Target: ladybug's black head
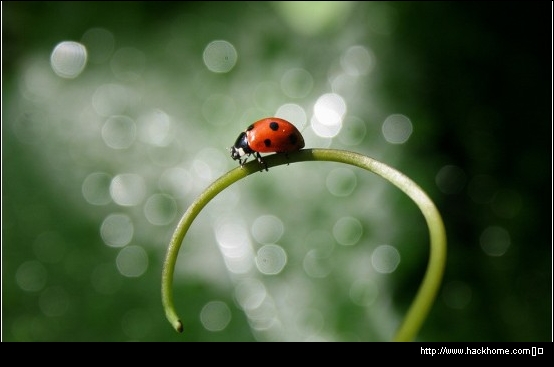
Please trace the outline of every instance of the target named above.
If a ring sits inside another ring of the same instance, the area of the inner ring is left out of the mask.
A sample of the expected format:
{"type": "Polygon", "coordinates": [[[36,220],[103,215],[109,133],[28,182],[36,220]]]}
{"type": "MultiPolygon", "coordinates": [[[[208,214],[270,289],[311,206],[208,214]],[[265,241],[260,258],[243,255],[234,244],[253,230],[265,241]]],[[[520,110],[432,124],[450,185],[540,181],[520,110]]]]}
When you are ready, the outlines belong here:
{"type": "Polygon", "coordinates": [[[242,132],[238,137],[234,145],[230,148],[230,152],[231,156],[234,160],[240,159],[245,155],[254,153],[253,152],[253,150],[249,147],[246,132],[242,132]]]}

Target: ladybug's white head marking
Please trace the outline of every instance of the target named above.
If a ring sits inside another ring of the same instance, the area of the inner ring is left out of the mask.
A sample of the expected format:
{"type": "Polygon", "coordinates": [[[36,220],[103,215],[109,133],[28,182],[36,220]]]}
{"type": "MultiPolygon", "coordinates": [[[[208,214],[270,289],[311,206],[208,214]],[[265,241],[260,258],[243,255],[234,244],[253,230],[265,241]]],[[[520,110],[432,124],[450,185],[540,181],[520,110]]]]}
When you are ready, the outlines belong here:
{"type": "Polygon", "coordinates": [[[235,160],[239,159],[245,155],[247,154],[242,147],[238,147],[234,146],[230,148],[231,157],[235,160]]]}

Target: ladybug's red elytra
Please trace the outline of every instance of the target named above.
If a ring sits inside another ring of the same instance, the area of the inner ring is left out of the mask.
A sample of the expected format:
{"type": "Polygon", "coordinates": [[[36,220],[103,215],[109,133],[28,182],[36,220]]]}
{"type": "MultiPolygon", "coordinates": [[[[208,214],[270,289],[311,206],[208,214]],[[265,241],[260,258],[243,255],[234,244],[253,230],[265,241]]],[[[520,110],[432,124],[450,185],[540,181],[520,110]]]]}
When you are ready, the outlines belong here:
{"type": "Polygon", "coordinates": [[[234,160],[238,160],[240,165],[243,166],[250,155],[254,154],[260,164],[264,165],[267,172],[267,166],[263,161],[260,153],[268,153],[272,152],[279,153],[284,153],[296,151],[302,149],[305,145],[303,137],[296,127],[291,123],[283,119],[274,117],[269,117],[257,121],[250,125],[244,132],[240,133],[235,143],[230,149],[231,156],[234,160]]]}

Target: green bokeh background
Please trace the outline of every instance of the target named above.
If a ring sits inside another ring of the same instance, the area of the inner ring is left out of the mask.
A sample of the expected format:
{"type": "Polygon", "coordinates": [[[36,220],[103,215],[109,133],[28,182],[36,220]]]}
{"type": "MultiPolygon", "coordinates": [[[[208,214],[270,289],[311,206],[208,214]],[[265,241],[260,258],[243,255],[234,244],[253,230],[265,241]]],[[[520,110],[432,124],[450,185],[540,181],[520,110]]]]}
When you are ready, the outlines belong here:
{"type": "Polygon", "coordinates": [[[442,288],[417,341],[552,341],[552,247],[551,226],[552,150],[550,5],[534,2],[2,2],[2,340],[7,341],[390,341],[416,291],[426,266],[428,251],[427,227],[416,207],[398,190],[372,174],[333,163],[299,163],[252,175],[222,193],[198,216],[186,237],[177,265],[174,288],[176,309],[184,321],[185,333],[177,334],[165,319],[160,296],[161,271],[167,244],[180,216],[201,191],[222,174],[237,166],[227,153],[239,132],[258,118],[275,115],[284,104],[306,114],[296,122],[306,138],[306,146],[354,150],[393,166],[417,182],[438,205],[448,233],[448,259],[442,288]],[[327,93],[339,94],[347,107],[340,133],[332,138],[320,138],[310,127],[316,101],[327,93]],[[90,54],[85,70],[74,79],[59,78],[50,67],[51,50],[61,41],[82,41],[90,54]],[[238,57],[230,72],[210,72],[203,60],[203,51],[213,40],[225,40],[234,46],[238,57]],[[102,131],[110,115],[125,115],[133,121],[136,135],[127,147],[110,148],[102,131]],[[283,269],[275,276],[256,270],[256,256],[272,235],[288,259],[283,269]],[[106,218],[116,213],[132,224],[132,239],[119,246],[107,245],[101,229],[106,218]],[[246,243],[252,254],[250,269],[234,274],[220,251],[225,240],[246,243]],[[126,206],[109,195],[110,180],[121,174],[131,174],[139,181],[138,201],[126,206]],[[381,130],[388,115],[407,115],[414,131],[404,144],[390,144],[381,130]],[[383,245],[392,246],[401,259],[392,273],[379,273],[372,262],[383,245]],[[91,203],[83,193],[85,179],[96,172],[108,182],[95,188],[108,200],[91,203]],[[106,85],[116,90],[105,102],[110,113],[98,112],[97,97],[106,85]],[[92,28],[111,36],[99,44],[86,44],[92,28]],[[121,274],[122,258],[130,269],[140,269],[135,277],[121,274]],[[168,179],[168,173],[179,173],[177,181],[168,179]]]}

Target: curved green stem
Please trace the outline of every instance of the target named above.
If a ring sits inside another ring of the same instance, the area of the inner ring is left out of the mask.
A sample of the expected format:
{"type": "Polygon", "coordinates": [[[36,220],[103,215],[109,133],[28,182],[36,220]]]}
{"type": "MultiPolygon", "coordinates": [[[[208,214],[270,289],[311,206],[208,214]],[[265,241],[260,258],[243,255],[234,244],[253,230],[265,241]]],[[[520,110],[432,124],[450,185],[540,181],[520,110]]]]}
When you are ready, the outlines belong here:
{"type": "MultiPolygon", "coordinates": [[[[422,189],[405,175],[385,164],[363,155],[348,151],[328,149],[307,149],[287,154],[274,154],[263,158],[268,168],[303,161],[330,161],[339,162],[359,167],[379,175],[396,186],[410,197],[420,209],[428,225],[430,238],[430,252],[428,266],[420,287],[404,319],[393,340],[398,341],[409,341],[414,339],[428,314],[437,294],[443,275],[446,259],[446,236],[442,219],[435,205],[422,189]]],[[[253,160],[241,167],[236,168],[223,175],[208,187],[189,207],[178,224],[170,242],[167,252],[162,274],[162,303],[168,320],[178,332],[182,332],[183,326],[174,309],[172,290],[173,276],[178,253],[186,232],[195,218],[206,204],[220,192],[240,179],[263,169],[257,161],[253,160]]]]}

